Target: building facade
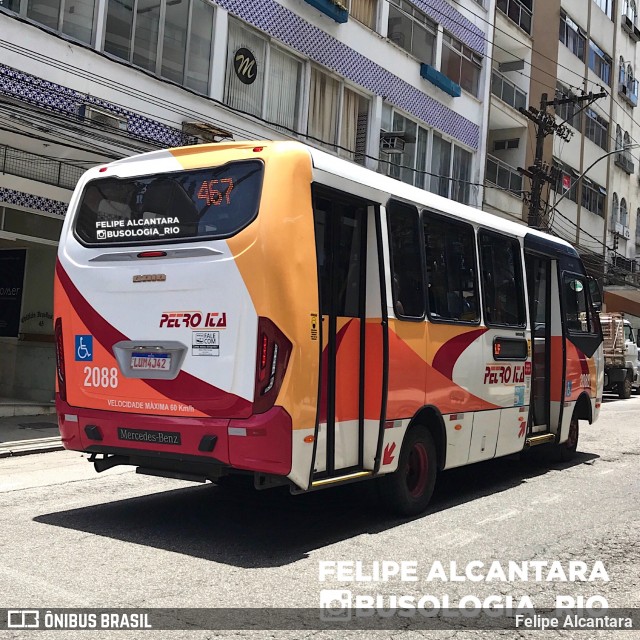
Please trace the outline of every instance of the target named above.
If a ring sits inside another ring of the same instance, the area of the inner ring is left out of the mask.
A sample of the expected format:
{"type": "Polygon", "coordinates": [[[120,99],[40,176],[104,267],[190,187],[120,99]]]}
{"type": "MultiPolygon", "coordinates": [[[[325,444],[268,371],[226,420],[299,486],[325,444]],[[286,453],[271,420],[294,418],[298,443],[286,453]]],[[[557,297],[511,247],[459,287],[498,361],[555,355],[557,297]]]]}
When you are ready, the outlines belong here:
{"type": "MultiPolygon", "coordinates": [[[[544,185],[542,227],[576,245],[592,275],[604,285],[604,303],[609,310],[621,310],[632,316],[640,316],[639,274],[640,235],[639,162],[640,125],[637,121],[638,85],[636,77],[639,61],[637,47],[640,36],[637,10],[634,0],[559,0],[543,3],[530,0],[499,0],[496,5],[491,97],[484,208],[503,216],[527,222],[529,205],[520,196],[530,191],[530,180],[517,169],[533,166],[536,152],[536,128],[520,111],[531,106],[555,114],[556,123],[567,126],[567,136],[548,135],[543,142],[542,168],[554,178],[544,185]],[[550,105],[554,98],[565,102],[550,105]],[[605,96],[591,99],[588,94],[605,96]]],[[[633,322],[640,327],[640,317],[633,322]]]]}
{"type": "Polygon", "coordinates": [[[134,153],[170,146],[223,140],[298,139],[423,188],[475,206],[481,206],[488,127],[494,6],[471,0],[267,0],[0,0],[0,275],[0,396],[47,402],[53,398],[54,358],[52,318],[52,285],[58,235],[75,182],[85,168],[134,153]]]}

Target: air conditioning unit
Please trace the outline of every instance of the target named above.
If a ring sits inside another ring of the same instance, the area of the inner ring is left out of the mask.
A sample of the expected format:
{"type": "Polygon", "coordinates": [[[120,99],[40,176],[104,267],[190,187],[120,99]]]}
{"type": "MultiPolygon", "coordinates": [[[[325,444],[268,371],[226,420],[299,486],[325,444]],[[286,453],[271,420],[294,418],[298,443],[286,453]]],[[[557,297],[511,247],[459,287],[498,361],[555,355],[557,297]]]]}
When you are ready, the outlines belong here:
{"type": "Polygon", "coordinates": [[[615,226],[615,233],[622,235],[623,231],[623,225],[619,223],[616,223],[615,226]]]}
{"type": "Polygon", "coordinates": [[[622,234],[625,239],[630,239],[631,236],[629,227],[624,226],[623,229],[622,234]]]}
{"type": "Polygon", "coordinates": [[[405,146],[405,139],[399,135],[394,135],[390,133],[382,133],[380,141],[380,151],[389,154],[398,154],[403,153],[405,146]]]}
{"type": "Polygon", "coordinates": [[[99,125],[106,128],[115,129],[121,131],[128,131],[128,120],[126,116],[120,116],[106,110],[101,109],[91,105],[81,105],[79,112],[80,117],[84,120],[88,120],[95,124],[99,125]]]}

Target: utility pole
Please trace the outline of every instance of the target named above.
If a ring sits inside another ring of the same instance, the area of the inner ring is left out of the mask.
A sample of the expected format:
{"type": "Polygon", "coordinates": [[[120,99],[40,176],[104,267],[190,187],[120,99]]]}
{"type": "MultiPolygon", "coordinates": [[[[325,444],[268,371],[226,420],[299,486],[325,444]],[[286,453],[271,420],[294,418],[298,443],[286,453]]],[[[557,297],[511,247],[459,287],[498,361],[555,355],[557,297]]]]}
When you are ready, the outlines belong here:
{"type": "Polygon", "coordinates": [[[541,205],[542,190],[545,183],[555,183],[557,179],[557,172],[547,164],[543,162],[543,155],[545,138],[549,135],[558,134],[563,140],[568,141],[574,133],[564,123],[557,123],[554,114],[548,112],[547,108],[551,106],[558,106],[571,103],[576,104],[586,102],[581,110],[587,107],[597,99],[607,95],[604,91],[597,94],[590,93],[580,96],[574,96],[549,101],[546,93],[541,94],[540,109],[531,106],[527,109],[522,108],[518,110],[536,125],[536,146],[534,162],[528,169],[518,168],[519,172],[531,179],[531,190],[529,202],[528,227],[541,228],[547,226],[542,224],[541,205]]]}

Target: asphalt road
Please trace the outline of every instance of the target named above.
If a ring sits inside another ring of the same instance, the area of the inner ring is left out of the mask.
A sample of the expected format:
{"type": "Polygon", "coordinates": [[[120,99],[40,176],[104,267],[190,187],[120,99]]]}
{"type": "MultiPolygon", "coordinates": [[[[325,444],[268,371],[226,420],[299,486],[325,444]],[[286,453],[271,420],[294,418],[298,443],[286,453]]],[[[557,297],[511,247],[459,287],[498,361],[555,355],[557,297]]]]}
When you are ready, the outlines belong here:
{"type": "MultiPolygon", "coordinates": [[[[578,457],[570,463],[549,463],[539,460],[503,459],[441,474],[430,513],[408,521],[389,516],[378,505],[375,488],[370,482],[296,497],[279,490],[257,493],[136,475],[132,470],[120,467],[98,475],[82,454],[65,451],[0,460],[0,497],[2,518],[0,579],[3,607],[67,607],[318,608],[321,589],[349,589],[354,596],[381,595],[387,607],[391,596],[429,596],[455,607],[464,596],[529,598],[536,608],[554,607],[557,596],[605,598],[610,607],[640,607],[640,396],[624,401],[607,399],[597,424],[582,423],[578,457]],[[473,560],[476,574],[483,575],[495,560],[506,570],[511,562],[546,561],[541,580],[530,570],[529,580],[445,581],[427,573],[440,562],[449,578],[453,561],[460,575],[473,560]],[[323,583],[318,579],[321,561],[330,573],[343,560],[342,571],[348,573],[359,560],[364,576],[373,573],[376,562],[404,562],[410,578],[415,572],[418,581],[401,581],[396,575],[383,582],[338,581],[332,573],[323,583]],[[591,581],[545,580],[549,567],[556,560],[567,574],[572,560],[586,563],[587,577],[596,566],[605,568],[608,582],[599,574],[591,581]]],[[[155,637],[331,638],[496,637],[558,637],[559,632],[497,631],[251,631],[228,632],[210,631],[85,631],[80,637],[150,638],[155,637]]],[[[2,637],[77,638],[78,631],[4,631],[2,637]]],[[[639,638],[638,632],[582,631],[578,638],[639,638]]],[[[563,631],[562,637],[573,637],[575,632],[563,631]]]]}

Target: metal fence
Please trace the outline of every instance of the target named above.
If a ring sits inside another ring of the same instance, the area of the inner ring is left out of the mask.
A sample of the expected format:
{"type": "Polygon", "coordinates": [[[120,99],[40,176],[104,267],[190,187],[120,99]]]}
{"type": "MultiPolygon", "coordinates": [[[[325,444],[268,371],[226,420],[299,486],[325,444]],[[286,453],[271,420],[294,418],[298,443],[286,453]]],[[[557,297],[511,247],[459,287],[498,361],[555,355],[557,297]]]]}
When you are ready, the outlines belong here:
{"type": "Polygon", "coordinates": [[[31,179],[53,185],[72,190],[85,170],[81,167],[49,158],[41,155],[24,151],[6,146],[0,146],[0,173],[4,173],[31,179]]]}

